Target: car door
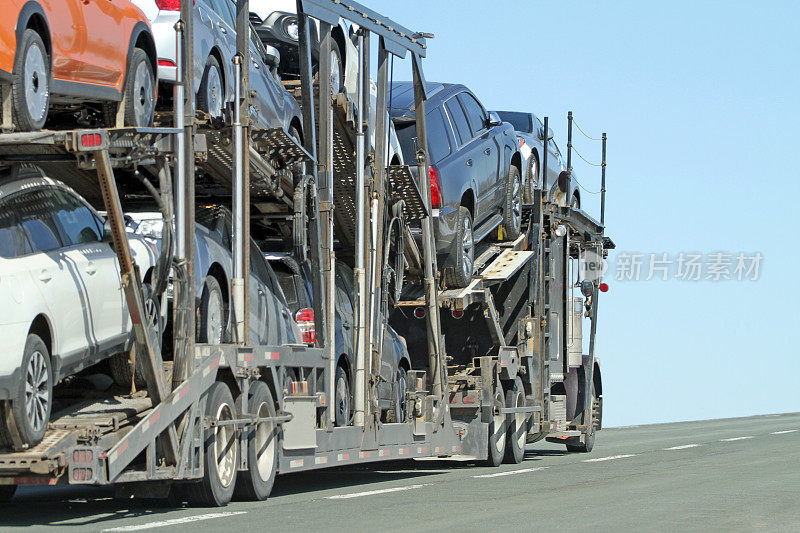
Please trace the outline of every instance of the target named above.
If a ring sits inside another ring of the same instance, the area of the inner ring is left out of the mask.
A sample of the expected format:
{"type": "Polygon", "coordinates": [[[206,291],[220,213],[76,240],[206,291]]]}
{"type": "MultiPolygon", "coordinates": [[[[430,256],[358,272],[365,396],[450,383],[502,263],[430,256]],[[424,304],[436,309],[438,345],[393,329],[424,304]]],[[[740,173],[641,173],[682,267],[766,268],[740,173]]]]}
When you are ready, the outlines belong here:
{"type": "MultiPolygon", "coordinates": [[[[124,77],[127,66],[127,56],[131,35],[125,31],[119,31],[123,26],[123,21],[129,16],[123,11],[128,5],[118,0],[83,0],[79,3],[83,9],[83,18],[75,21],[78,30],[86,33],[86,42],[85,59],[81,76],[81,81],[108,86],[118,86],[124,77]],[[82,22],[85,26],[80,28],[82,22]]],[[[68,4],[78,4],[78,2],[71,0],[68,4]]]]}
{"type": "Polygon", "coordinates": [[[84,289],[88,297],[88,310],[91,316],[95,340],[98,350],[104,352],[124,341],[129,330],[126,326],[128,314],[126,301],[122,289],[117,257],[109,243],[102,241],[102,223],[95,213],[80,199],[66,190],[54,189],[52,193],[56,200],[53,216],[60,232],[64,246],[62,250],[65,260],[76,265],[84,281],[84,289]]]}
{"type": "Polygon", "coordinates": [[[59,361],[62,372],[80,364],[96,345],[93,323],[85,277],[86,262],[65,257],[59,230],[52,214],[56,209],[59,200],[53,188],[40,187],[20,194],[10,207],[16,211],[20,225],[30,245],[32,276],[49,311],[49,316],[54,332],[56,348],[53,354],[59,361]]]}
{"type": "Polygon", "coordinates": [[[478,140],[480,153],[484,161],[484,173],[481,177],[483,183],[480,188],[485,191],[483,213],[496,211],[503,202],[505,195],[505,182],[506,172],[501,167],[503,152],[502,127],[488,128],[488,115],[483,107],[471,93],[463,92],[457,96],[466,114],[473,136],[478,140]]]}
{"type": "MultiPolygon", "coordinates": [[[[483,222],[487,214],[487,204],[488,194],[493,192],[488,186],[488,182],[486,178],[487,170],[487,160],[481,138],[474,138],[465,113],[457,97],[453,96],[445,101],[444,107],[455,131],[456,143],[459,147],[457,151],[458,155],[457,159],[460,163],[469,183],[471,182],[476,201],[474,220],[475,227],[483,222]]],[[[442,173],[442,180],[446,180],[447,176],[442,173]]]]}
{"type": "Polygon", "coordinates": [[[250,343],[266,344],[267,340],[266,288],[263,280],[264,272],[260,263],[263,263],[263,258],[260,251],[256,245],[251,240],[250,247],[250,263],[249,294],[250,330],[250,343]],[[261,262],[257,261],[261,257],[261,262]]]}
{"type": "Polygon", "coordinates": [[[266,128],[277,128],[283,126],[283,117],[285,113],[283,94],[283,87],[278,85],[266,63],[266,49],[258,37],[255,30],[251,27],[250,32],[251,49],[250,74],[250,89],[255,92],[255,98],[252,103],[257,113],[257,123],[266,128]]]}

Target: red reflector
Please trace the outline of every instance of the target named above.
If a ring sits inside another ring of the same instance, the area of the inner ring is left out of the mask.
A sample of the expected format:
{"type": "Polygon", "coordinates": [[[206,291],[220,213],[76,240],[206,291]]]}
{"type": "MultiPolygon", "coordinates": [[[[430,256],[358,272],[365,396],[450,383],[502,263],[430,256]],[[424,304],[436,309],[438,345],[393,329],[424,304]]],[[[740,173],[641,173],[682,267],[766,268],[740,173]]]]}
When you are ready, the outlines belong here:
{"type": "Polygon", "coordinates": [[[176,63],[174,61],[167,59],[159,59],[158,62],[158,66],[169,67],[175,67],[176,63]]]}
{"type": "Polygon", "coordinates": [[[315,318],[314,311],[311,307],[298,310],[295,316],[295,320],[302,335],[302,342],[309,344],[315,344],[316,340],[315,325],[315,318]]]}
{"type": "Polygon", "coordinates": [[[604,283],[601,283],[599,286],[599,290],[604,293],[608,291],[609,289],[609,288],[608,284],[604,283]]]}
{"type": "Polygon", "coordinates": [[[101,134],[97,133],[90,133],[86,134],[82,134],[80,140],[82,147],[86,148],[99,147],[102,143],[102,138],[101,134]]]}
{"type": "Polygon", "coordinates": [[[431,204],[432,208],[436,209],[441,207],[443,202],[438,169],[433,164],[429,168],[429,176],[431,196],[431,204]]]}
{"type": "Polygon", "coordinates": [[[453,309],[451,312],[452,317],[455,319],[459,319],[463,317],[464,313],[463,309],[453,309]]]}
{"type": "Polygon", "coordinates": [[[418,307],[414,309],[414,315],[417,319],[421,319],[425,318],[426,314],[426,311],[424,307],[418,307]]]}

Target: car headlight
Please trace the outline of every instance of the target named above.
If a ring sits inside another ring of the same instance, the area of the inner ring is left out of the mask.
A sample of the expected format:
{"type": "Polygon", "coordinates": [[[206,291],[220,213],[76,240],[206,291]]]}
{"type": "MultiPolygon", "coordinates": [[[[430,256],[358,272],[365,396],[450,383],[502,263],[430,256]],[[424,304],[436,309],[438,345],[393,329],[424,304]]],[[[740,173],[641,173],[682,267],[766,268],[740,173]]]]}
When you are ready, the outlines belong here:
{"type": "Polygon", "coordinates": [[[295,41],[299,41],[299,27],[297,19],[293,18],[287,18],[284,24],[284,28],[289,37],[295,41]]]}
{"type": "Polygon", "coordinates": [[[150,220],[144,220],[140,222],[136,229],[135,234],[146,237],[157,239],[161,239],[163,231],[163,220],[159,219],[152,219],[150,220]]]}

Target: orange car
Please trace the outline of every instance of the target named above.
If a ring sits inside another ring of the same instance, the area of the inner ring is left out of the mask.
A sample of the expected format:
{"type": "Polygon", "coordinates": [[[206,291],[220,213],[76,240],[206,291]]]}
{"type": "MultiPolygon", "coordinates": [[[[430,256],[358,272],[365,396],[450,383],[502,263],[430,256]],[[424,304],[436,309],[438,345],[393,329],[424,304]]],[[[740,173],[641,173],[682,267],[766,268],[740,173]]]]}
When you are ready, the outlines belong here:
{"type": "Polygon", "coordinates": [[[51,104],[101,103],[108,121],[116,122],[118,105],[124,101],[124,123],[130,126],[149,126],[152,122],[156,96],[157,54],[148,20],[143,13],[128,0],[3,0],[3,14],[0,23],[0,83],[11,88],[12,121],[15,128],[23,130],[35,130],[43,128],[51,104]]]}

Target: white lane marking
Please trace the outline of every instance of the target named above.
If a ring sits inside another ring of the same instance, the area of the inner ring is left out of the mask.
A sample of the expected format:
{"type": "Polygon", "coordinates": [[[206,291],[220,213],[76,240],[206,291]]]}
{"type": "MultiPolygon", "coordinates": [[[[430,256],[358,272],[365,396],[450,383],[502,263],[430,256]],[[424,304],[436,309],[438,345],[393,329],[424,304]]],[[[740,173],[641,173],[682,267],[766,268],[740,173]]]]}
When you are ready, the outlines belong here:
{"type": "Polygon", "coordinates": [[[477,475],[471,476],[474,478],[492,478],[533,472],[543,470],[549,467],[535,467],[523,469],[513,470],[489,474],[477,475]]]}
{"type": "Polygon", "coordinates": [[[211,519],[215,519],[244,514],[246,514],[245,510],[238,512],[232,512],[212,513],[187,517],[146,523],[145,524],[126,526],[104,529],[103,532],[121,532],[134,531],[178,525],[211,519]]]}
{"type": "Polygon", "coordinates": [[[797,429],[793,429],[791,430],[776,431],[769,434],[775,435],[778,435],[791,433],[799,431],[797,429]]]}
{"type": "Polygon", "coordinates": [[[360,497],[374,495],[398,492],[412,490],[432,485],[429,483],[421,484],[399,487],[369,491],[338,495],[326,497],[326,499],[347,499],[360,497]]]}
{"type": "Polygon", "coordinates": [[[584,460],[581,462],[598,462],[619,459],[633,457],[638,454],[623,454],[621,455],[609,456],[584,460]]]}
{"type": "Polygon", "coordinates": [[[737,437],[722,439],[720,439],[720,442],[730,442],[754,438],[754,436],[740,436],[742,437],[737,437]]]}
{"type": "Polygon", "coordinates": [[[680,450],[692,448],[702,446],[699,444],[685,444],[687,445],[682,445],[666,448],[663,450],[680,450]]]}

